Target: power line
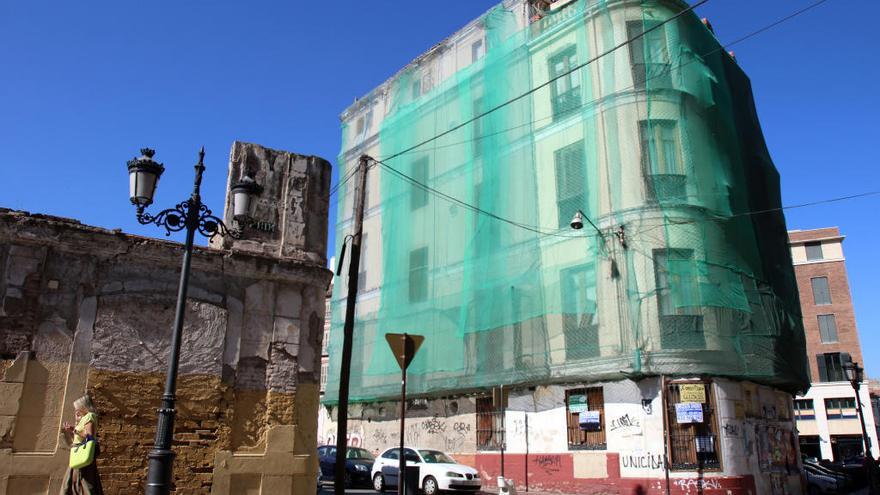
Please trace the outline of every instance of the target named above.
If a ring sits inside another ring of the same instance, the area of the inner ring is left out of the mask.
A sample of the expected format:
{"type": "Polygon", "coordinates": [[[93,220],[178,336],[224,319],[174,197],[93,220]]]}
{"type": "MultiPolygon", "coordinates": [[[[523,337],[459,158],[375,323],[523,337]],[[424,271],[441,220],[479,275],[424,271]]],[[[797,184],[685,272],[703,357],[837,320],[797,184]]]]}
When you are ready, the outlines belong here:
{"type": "Polygon", "coordinates": [[[546,236],[553,236],[573,238],[583,236],[565,235],[550,231],[541,230],[540,227],[529,225],[514,221],[483,209],[442,192],[404,173],[381,160],[372,159],[377,163],[390,172],[400,178],[428,192],[471,211],[531,232],[540,234],[546,236]]]}
{"type": "MultiPolygon", "coordinates": [[[[586,66],[645,35],[708,1],[704,0],[620,44],[584,63],[569,70],[526,92],[460,124],[411,147],[379,160],[373,159],[374,163],[379,164],[398,177],[424,190],[474,212],[531,232],[547,236],[573,238],[584,237],[580,235],[567,235],[558,233],[560,229],[549,231],[544,227],[526,224],[509,219],[485,210],[442,192],[423,183],[382,161],[400,156],[465,126],[490,113],[530,94],[554,81],[586,66]]],[[[706,57],[739,43],[779,25],[828,1],[829,0],[819,0],[809,5],[713,50],[706,53],[700,57],[706,57]]],[[[730,216],[678,222],[667,221],[674,224],[696,223],[702,221],[717,221],[747,215],[752,215],[856,198],[880,193],[879,191],[823,200],[816,202],[765,210],[738,213],[730,216]]],[[[508,131],[547,119],[540,119],[474,139],[443,146],[458,145],[508,131]]],[[[355,174],[352,172],[339,182],[330,194],[334,193],[355,174]]],[[[612,95],[589,101],[569,111],[584,108],[591,103],[598,102],[612,95]]],[[[634,233],[644,233],[667,225],[666,224],[634,233]]],[[[697,61],[692,60],[676,67],[681,68],[697,61]]],[[[667,74],[664,73],[649,77],[647,81],[667,74]]],[[[631,89],[636,85],[632,85],[617,92],[618,93],[631,89]]]]}
{"type": "MultiPolygon", "coordinates": [[[[558,114],[534,120],[469,139],[432,147],[433,150],[457,146],[474,142],[546,121],[556,119],[567,114],[586,109],[594,104],[598,104],[610,98],[635,89],[636,84],[632,84],[602,97],[586,101],[580,105],[564,110],[558,114]]],[[[819,0],[725,44],[698,56],[702,59],[728,49],[746,40],[758,35],[808,11],[828,1],[829,0],[819,0]]],[[[673,69],[681,69],[699,61],[699,59],[694,59],[678,64],[666,71],[645,78],[646,83],[655,79],[668,76],[673,69]]],[[[426,143],[422,143],[403,151],[381,158],[387,160],[405,154],[423,152],[415,149],[426,143]]],[[[475,121],[494,110],[492,109],[465,122],[462,126],[475,121]]],[[[441,137],[449,132],[456,131],[458,127],[433,137],[431,140],[441,137]]]]}
{"type": "MultiPolygon", "coordinates": [[[[594,235],[568,235],[562,234],[557,231],[545,231],[546,227],[535,226],[521,223],[482,209],[476,206],[442,192],[400,171],[381,160],[371,159],[376,163],[400,178],[409,182],[415,186],[474,212],[528,231],[546,236],[552,236],[570,238],[592,237],[594,235]]],[[[664,224],[642,230],[638,230],[627,235],[643,234],[647,232],[672,225],[678,225],[714,221],[722,221],[743,216],[749,216],[836,202],[875,195],[880,195],[880,191],[871,191],[862,193],[798,204],[766,209],[735,213],[727,216],[691,220],[675,221],[666,218],[664,224]]]]}
{"type": "Polygon", "coordinates": [[[353,167],[351,171],[342,179],[333,187],[329,193],[328,197],[332,196],[349,180],[354,176],[357,170],[357,167],[353,167]]]}
{"type": "Polygon", "coordinates": [[[520,100],[531,94],[576,71],[581,69],[627,45],[645,36],[655,30],[708,2],[710,0],[700,0],[699,2],[681,11],[667,19],[622,42],[579,65],[572,68],[551,78],[547,81],[517,96],[499,104],[492,108],[466,121],[406,149],[383,158],[383,160],[389,160],[408,152],[455,131],[491,113],[512,103],[520,100]]]}

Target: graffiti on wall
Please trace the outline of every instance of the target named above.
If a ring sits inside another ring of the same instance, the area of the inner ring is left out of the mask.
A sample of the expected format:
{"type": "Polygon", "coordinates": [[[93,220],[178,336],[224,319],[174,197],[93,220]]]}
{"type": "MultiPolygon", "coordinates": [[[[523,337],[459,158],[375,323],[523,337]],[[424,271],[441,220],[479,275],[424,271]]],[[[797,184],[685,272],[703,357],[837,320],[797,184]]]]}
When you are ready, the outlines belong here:
{"type": "Polygon", "coordinates": [[[619,430],[634,431],[641,431],[641,424],[639,420],[630,416],[629,414],[624,414],[611,421],[609,429],[611,432],[619,430]]]}
{"type": "Polygon", "coordinates": [[[700,491],[712,489],[719,490],[722,488],[720,483],[718,480],[710,478],[691,478],[687,479],[681,479],[675,480],[674,485],[684,491],[688,491],[693,490],[700,491]]]}
{"type": "Polygon", "coordinates": [[[729,437],[740,437],[740,427],[738,424],[731,422],[727,422],[722,427],[724,434],[724,436],[729,437]]]}
{"type": "Polygon", "coordinates": [[[560,472],[562,468],[562,461],[560,455],[537,455],[530,460],[534,467],[542,471],[547,475],[551,476],[560,472]]]}
{"type": "Polygon", "coordinates": [[[663,454],[653,454],[649,452],[647,453],[642,453],[625,455],[621,453],[620,460],[622,468],[633,469],[660,470],[664,469],[664,458],[663,454]]]}

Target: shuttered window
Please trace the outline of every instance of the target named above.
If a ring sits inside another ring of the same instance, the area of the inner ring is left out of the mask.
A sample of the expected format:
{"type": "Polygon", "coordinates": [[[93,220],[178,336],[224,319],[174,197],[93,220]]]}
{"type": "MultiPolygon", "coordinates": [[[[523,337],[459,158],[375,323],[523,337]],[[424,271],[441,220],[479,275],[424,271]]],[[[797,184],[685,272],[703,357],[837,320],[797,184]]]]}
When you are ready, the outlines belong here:
{"type": "Polygon", "coordinates": [[[566,400],[568,441],[569,449],[578,450],[606,450],[604,399],[602,387],[591,387],[570,390],[566,391],[566,400]],[[598,411],[598,422],[588,421],[587,415],[592,413],[594,418],[598,411]]]}
{"type": "Polygon", "coordinates": [[[410,254],[409,275],[409,298],[410,302],[416,302],[423,301],[427,298],[428,278],[428,268],[427,264],[428,256],[428,250],[426,246],[412,251],[410,254]]]}
{"type": "Polygon", "coordinates": [[[846,380],[843,368],[844,364],[851,362],[851,356],[847,353],[825,353],[816,355],[819,378],[819,382],[827,382],[844,381],[846,380]]]}
{"type": "Polygon", "coordinates": [[[821,342],[824,343],[833,343],[838,342],[837,330],[835,316],[834,314],[828,314],[824,315],[818,315],[818,320],[821,342]]]}
{"type": "Polygon", "coordinates": [[[551,86],[551,97],[552,113],[554,120],[566,116],[581,106],[580,83],[580,70],[573,70],[577,65],[577,56],[576,47],[572,45],[551,57],[548,61],[551,86]]]}
{"type": "Polygon", "coordinates": [[[585,156],[584,144],[582,140],[564,147],[555,151],[554,158],[556,172],[557,202],[558,219],[560,228],[567,228],[571,217],[580,209],[586,209],[585,199],[586,183],[585,156]]]}
{"type": "MultiPolygon", "coordinates": [[[[429,168],[429,162],[427,157],[423,157],[413,163],[412,172],[412,176],[415,181],[427,185],[429,168]]],[[[428,200],[428,192],[422,187],[412,183],[411,199],[410,204],[411,210],[415,210],[426,205],[428,200]]]]}
{"type": "Polygon", "coordinates": [[[716,409],[712,392],[712,384],[705,382],[669,383],[666,392],[667,416],[669,441],[668,441],[670,469],[675,470],[700,470],[713,471],[722,469],[721,460],[720,446],[716,421],[716,409]],[[701,403],[697,403],[702,409],[702,421],[686,422],[679,422],[676,405],[683,402],[681,396],[681,388],[684,384],[688,386],[698,385],[704,387],[704,394],[705,400],[701,403]]]}
{"type": "Polygon", "coordinates": [[[832,303],[828,281],[827,277],[815,277],[810,279],[813,293],[814,304],[819,305],[827,305],[832,303]]]}
{"type": "Polygon", "coordinates": [[[819,260],[823,259],[823,254],[821,244],[821,242],[809,242],[805,244],[807,260],[819,260]]]}
{"type": "Polygon", "coordinates": [[[504,433],[500,427],[501,425],[500,411],[496,410],[493,404],[493,400],[490,395],[489,397],[478,397],[476,401],[476,417],[477,423],[476,427],[477,445],[477,450],[500,450],[503,440],[504,433]]]}

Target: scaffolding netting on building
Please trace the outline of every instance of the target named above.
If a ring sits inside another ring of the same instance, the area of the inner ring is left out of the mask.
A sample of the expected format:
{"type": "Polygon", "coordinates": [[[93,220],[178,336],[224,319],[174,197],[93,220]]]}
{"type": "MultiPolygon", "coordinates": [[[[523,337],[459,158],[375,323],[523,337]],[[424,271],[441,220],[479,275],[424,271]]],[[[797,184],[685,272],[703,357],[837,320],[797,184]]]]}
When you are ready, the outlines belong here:
{"type": "MultiPolygon", "coordinates": [[[[442,48],[410,65],[385,84],[387,104],[378,132],[378,162],[368,174],[379,174],[379,191],[368,191],[380,231],[371,231],[366,266],[377,282],[359,295],[351,376],[351,401],[370,401],[397,396],[401,374],[383,335],[404,332],[425,335],[425,342],[409,369],[408,394],[447,395],[492,387],[607,380],[649,376],[725,376],[773,385],[791,391],[804,390],[808,383],[802,323],[780,199],[779,177],[766,149],[747,77],[705,24],[678,1],[579,0],[525,23],[501,4],[476,22],[485,35],[485,52],[475,62],[442,79],[430,57],[443,57],[442,48]],[[573,230],[569,223],[577,211],[583,211],[583,229],[573,230]]],[[[347,278],[341,277],[334,286],[327,404],[337,401],[347,278]]],[[[337,252],[351,227],[350,201],[339,201],[337,252]]],[[[349,171],[358,157],[349,153],[352,129],[343,125],[343,162],[349,171]]],[[[353,197],[356,180],[346,181],[339,196],[353,197]]]]}

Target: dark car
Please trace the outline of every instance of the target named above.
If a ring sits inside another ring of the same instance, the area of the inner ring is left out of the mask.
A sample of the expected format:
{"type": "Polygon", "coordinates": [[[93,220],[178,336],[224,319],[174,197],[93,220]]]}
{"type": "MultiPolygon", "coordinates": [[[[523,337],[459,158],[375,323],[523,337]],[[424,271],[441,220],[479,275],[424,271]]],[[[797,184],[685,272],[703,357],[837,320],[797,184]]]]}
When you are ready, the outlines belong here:
{"type": "MultiPolygon", "coordinates": [[[[348,447],[346,454],[346,472],[345,485],[349,487],[365,486],[368,487],[372,486],[372,481],[370,477],[372,467],[375,459],[371,453],[365,449],[354,447],[348,447]]],[[[333,482],[335,478],[336,454],[336,446],[319,446],[318,453],[320,469],[320,475],[319,482],[333,482]]]]}

